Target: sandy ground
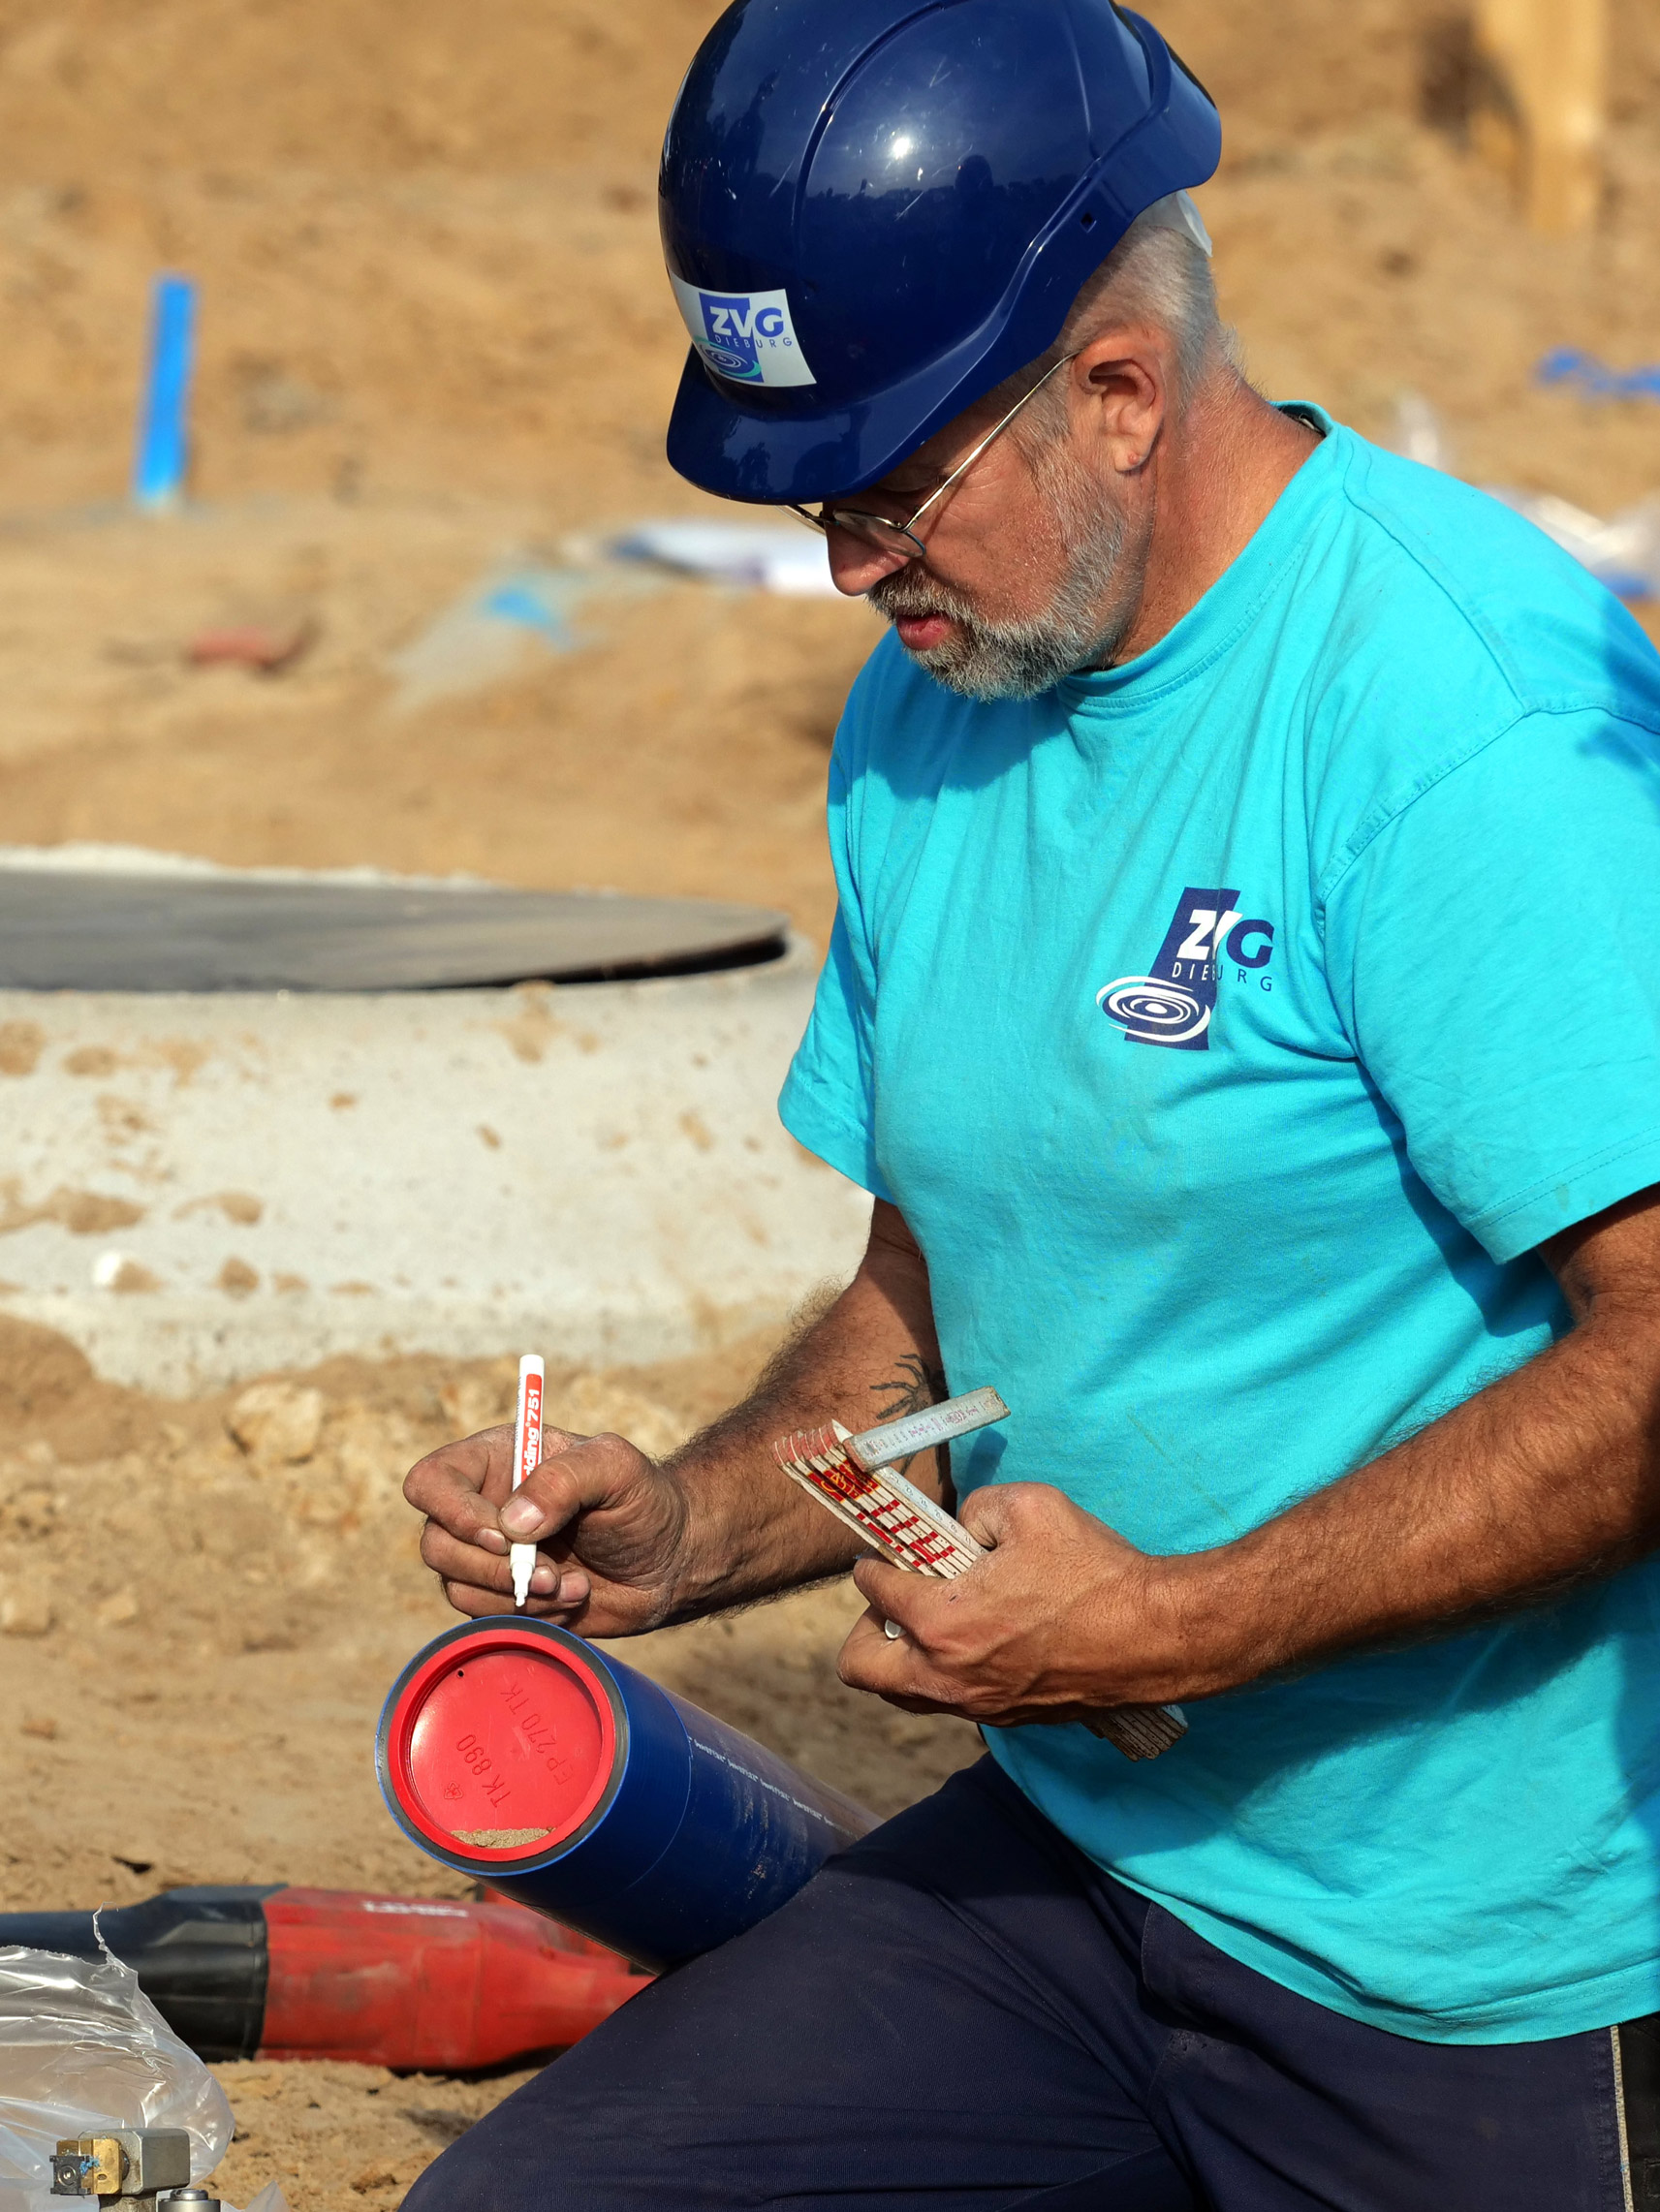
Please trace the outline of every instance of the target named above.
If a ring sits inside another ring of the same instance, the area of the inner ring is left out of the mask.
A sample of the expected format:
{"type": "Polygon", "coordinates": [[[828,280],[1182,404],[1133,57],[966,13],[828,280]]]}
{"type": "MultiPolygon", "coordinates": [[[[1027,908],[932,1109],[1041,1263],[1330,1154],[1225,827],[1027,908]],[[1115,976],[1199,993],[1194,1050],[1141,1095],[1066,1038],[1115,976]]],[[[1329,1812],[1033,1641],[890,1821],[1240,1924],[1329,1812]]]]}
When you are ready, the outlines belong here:
{"type": "MultiPolygon", "coordinates": [[[[16,1704],[0,1727],[0,1770],[14,1782],[0,1858],[0,1907],[127,1901],[174,1883],[272,1881],[458,1893],[466,1888],[407,1844],[383,1814],[371,1776],[373,1720],[393,1676],[419,1643],[454,1620],[417,1557],[418,1523],[399,1497],[406,1468],[439,1442],[512,1416],[515,1362],[336,1361],[277,1385],[285,1395],[320,1392],[321,1432],[302,1462],[274,1457],[236,1391],[191,1402],[158,1400],[95,1382],[78,1352],[49,1332],[0,1323],[8,1402],[0,1467],[0,1655],[16,1704]],[[86,1799],[86,1761],[100,1745],[120,1753],[121,1786],[86,1799]]],[[[832,1658],[860,1603],[839,1587],[730,1618],[629,1641],[627,1657],[882,1812],[897,1809],[976,1750],[972,1730],[895,1715],[835,1684],[832,1658]]],[[[549,1371],[548,1419],[585,1433],[613,1428],[664,1452],[743,1389],[763,1345],[715,1357],[604,1375],[549,1371]]]]}
{"type": "MultiPolygon", "coordinates": [[[[475,871],[517,884],[705,891],[780,904],[822,939],[832,906],[819,820],[827,747],[846,685],[876,633],[864,609],[651,581],[604,562],[606,542],[637,518],[708,510],[663,463],[660,433],[683,351],[655,248],[652,164],[663,118],[710,0],[506,0],[483,18],[445,0],[0,0],[0,286],[8,328],[0,433],[0,839],[131,841],[230,860],[475,871]],[[193,506],[171,521],[136,521],[122,506],[147,283],[166,265],[201,278],[203,325],[193,506]],[[483,579],[527,564],[554,581],[570,635],[449,693],[411,686],[408,654],[483,579]],[[305,626],[312,642],[280,675],[190,667],[188,645],[206,627],[242,620],[305,626]]],[[[171,1882],[276,1880],[437,1891],[453,1885],[385,1820],[369,1774],[371,1722],[395,1669],[448,1616],[421,1574],[395,1486],[410,1458],[504,1408],[506,1365],[339,1364],[286,1384],[323,1393],[322,1438],[309,1460],[274,1464],[235,1441],[231,1397],[172,1405],[95,1385],[68,1347],[0,1323],[0,1771],[11,1814],[0,1849],[0,1906],[127,1902],[171,1882]]],[[[1613,120],[1602,220],[1579,240],[1530,238],[1460,140],[1460,25],[1441,0],[1168,0],[1153,11],[1224,107],[1229,149],[1204,203],[1224,299],[1258,381],[1388,438],[1404,392],[1435,405],[1464,474],[1558,493],[1605,514],[1660,489],[1660,409],[1540,389],[1532,368],[1549,347],[1582,346],[1624,367],[1652,357],[1660,311],[1660,15],[1647,0],[1616,0],[1613,120]]],[[[971,1734],[852,1698],[832,1679],[849,1599],[834,1591],[656,1639],[629,1656],[881,1810],[899,1806],[975,1752],[971,1734]]],[[[239,2203],[274,2175],[298,2211],[393,2205],[419,2167],[509,2083],[395,2080],[370,2068],[226,2068],[240,2127],[220,2182],[239,2203]]],[[[745,1354],[698,1366],[558,1379],[552,1412],[667,1444],[742,1386],[745,1354]]]]}
{"type": "MultiPolygon", "coordinates": [[[[0,1323],[0,1787],[10,1810],[0,1847],[0,1909],[129,1902],[178,1883],[271,1881],[413,1894],[467,1894],[470,1886],[409,1846],[383,1811],[373,1776],[373,1725],[388,1687],[415,1648],[454,1620],[416,1557],[417,1526],[398,1495],[403,1471],[425,1449],[510,1414],[515,1363],[334,1362],[277,1387],[322,1397],[316,1447],[302,1462],[271,1457],[238,1394],[178,1404],[97,1384],[75,1352],[52,1334],[0,1323]]],[[[893,1713],[838,1686],[833,1658],[859,1603],[845,1586],[629,1643],[626,1658],[881,1812],[899,1809],[980,1751],[968,1727],[893,1713]]],[[[395,2082],[379,2068],[252,2065],[221,2068],[240,2131],[218,2183],[236,2203],[277,2177],[296,2211],[392,2203],[423,2163],[522,2073],[471,2083],[395,2082]]],[[[549,1373],[548,1418],[584,1431],[615,1427],[661,1452],[740,1392],[767,1347],[759,1341],[716,1359],[615,1374],[549,1373]]]]}
{"type": "MultiPolygon", "coordinates": [[[[575,608],[578,651],[538,649],[496,683],[413,706],[392,664],[460,596],[514,560],[569,568],[633,519],[712,509],[666,469],[660,435],[683,351],[659,266],[652,201],[653,145],[705,9],[697,0],[516,0],[482,40],[445,1],[0,0],[0,290],[9,309],[0,441],[0,831],[7,839],[128,838],[227,859],[478,868],[514,883],[752,892],[823,934],[830,903],[817,823],[825,741],[874,627],[858,606],[768,603],[680,584],[634,597],[611,577],[575,608]],[[140,525],[120,514],[147,282],[161,264],[190,268],[204,286],[195,513],[140,525]],[[252,616],[315,622],[315,647],[276,678],[185,666],[186,645],[206,625],[252,616]]],[[[1416,390],[1441,411],[1458,466],[1474,478],[1551,490],[1606,514],[1655,487],[1656,404],[1598,404],[1532,381],[1547,348],[1581,345],[1626,366],[1652,354],[1660,287],[1660,16],[1643,0],[1619,0],[1607,209],[1594,234],[1550,241],[1519,229],[1504,187],[1425,114],[1456,120],[1456,38],[1428,1],[1173,2],[1162,16],[1228,116],[1225,167],[1204,195],[1225,304],[1265,389],[1319,399],[1370,434],[1391,435],[1399,395],[1416,390]]]]}

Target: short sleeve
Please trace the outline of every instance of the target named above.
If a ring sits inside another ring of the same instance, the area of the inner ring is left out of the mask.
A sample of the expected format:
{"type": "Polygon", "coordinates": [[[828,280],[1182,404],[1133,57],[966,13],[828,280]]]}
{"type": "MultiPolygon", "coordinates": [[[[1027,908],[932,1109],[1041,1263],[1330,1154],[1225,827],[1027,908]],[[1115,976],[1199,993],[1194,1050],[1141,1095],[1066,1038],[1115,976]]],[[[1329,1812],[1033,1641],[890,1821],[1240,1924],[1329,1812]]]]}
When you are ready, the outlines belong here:
{"type": "Polygon", "coordinates": [[[1325,894],[1327,976],[1362,1066],[1400,1123],[1409,1162],[1426,1186],[1495,1260],[1503,1262],[1660,1179],[1660,737],[1648,723],[1586,711],[1529,714],[1404,807],[1340,869],[1325,894]]]}
{"type": "Polygon", "coordinates": [[[876,977],[849,849],[849,815],[846,778],[839,752],[831,763],[828,826],[838,888],[838,911],[807,1028],[792,1063],[778,1104],[785,1129],[804,1147],[879,1199],[892,1201],[892,1194],[876,1164],[874,1056],[876,977]]]}

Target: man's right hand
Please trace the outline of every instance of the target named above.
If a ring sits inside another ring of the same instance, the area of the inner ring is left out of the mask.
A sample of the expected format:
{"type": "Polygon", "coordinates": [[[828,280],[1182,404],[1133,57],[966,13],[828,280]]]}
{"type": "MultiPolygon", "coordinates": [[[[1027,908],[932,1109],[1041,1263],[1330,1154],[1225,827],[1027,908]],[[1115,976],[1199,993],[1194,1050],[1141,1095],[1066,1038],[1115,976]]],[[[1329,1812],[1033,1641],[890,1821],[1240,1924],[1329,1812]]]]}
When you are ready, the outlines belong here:
{"type": "MultiPolygon", "coordinates": [[[[405,1480],[404,1496],[426,1519],[421,1550],[456,1610],[474,1616],[508,1612],[512,1605],[510,1542],[532,1541],[540,1549],[527,1608],[591,1636],[621,1636],[757,1600],[846,1572],[865,1550],[861,1541],[781,1473],[772,1457],[775,1439],[837,1412],[886,1419],[943,1386],[924,1257],[895,1206],[877,1200],[865,1258],[853,1281],[829,1309],[776,1354],[749,1398],[699,1433],[667,1466],[658,1466],[620,1436],[547,1431],[542,1465],[515,1495],[512,1488],[513,1431],[504,1425],[446,1447],[420,1462],[405,1480]]],[[[918,1464],[911,1479],[927,1483],[928,1472],[918,1464]]]]}
{"type": "Polygon", "coordinates": [[[426,1515],[421,1557],[439,1576],[450,1604],[464,1615],[489,1615],[513,1610],[509,1542],[534,1541],[540,1549],[526,1611],[558,1619],[588,1636],[620,1636],[656,1627],[671,1613],[683,1560],[689,1513],[679,1483],[625,1439],[611,1433],[590,1438],[551,1429],[545,1436],[543,1463],[515,1494],[512,1488],[514,1430],[503,1425],[445,1447],[415,1465],[404,1483],[406,1501],[426,1515]]]}

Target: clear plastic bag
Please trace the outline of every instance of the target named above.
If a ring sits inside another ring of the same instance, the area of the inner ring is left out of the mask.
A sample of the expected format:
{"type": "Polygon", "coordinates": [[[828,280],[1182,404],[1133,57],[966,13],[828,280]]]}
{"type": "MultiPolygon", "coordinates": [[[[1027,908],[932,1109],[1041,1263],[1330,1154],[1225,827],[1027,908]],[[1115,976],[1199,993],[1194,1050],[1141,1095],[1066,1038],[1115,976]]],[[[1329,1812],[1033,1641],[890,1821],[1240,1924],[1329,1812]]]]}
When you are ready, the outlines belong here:
{"type": "Polygon", "coordinates": [[[59,2140],[106,2126],[184,2128],[191,2137],[191,2176],[199,2181],[216,2166],[233,2137],[234,2119],[227,2098],[204,2064],[171,2029],[141,1988],[137,1975],[108,1951],[97,1961],[15,1947],[0,1948],[0,2212],[67,2212],[63,2200],[51,2198],[49,2158],[59,2140]]]}
{"type": "MultiPolygon", "coordinates": [[[[1660,499],[1651,496],[1607,520],[1555,495],[1488,484],[1482,488],[1533,523],[1617,596],[1629,600],[1660,599],[1660,499]]],[[[1452,472],[1453,454],[1441,420],[1433,407],[1417,392],[1406,391],[1397,398],[1394,433],[1389,450],[1436,470],[1452,472]]],[[[1660,377],[1660,369],[1642,372],[1660,377]]]]}
{"type": "Polygon", "coordinates": [[[1650,498],[1618,513],[1608,521],[1553,495],[1488,486],[1492,495],[1533,522],[1610,589],[1628,601],[1660,597],[1660,501],[1650,498]]]}

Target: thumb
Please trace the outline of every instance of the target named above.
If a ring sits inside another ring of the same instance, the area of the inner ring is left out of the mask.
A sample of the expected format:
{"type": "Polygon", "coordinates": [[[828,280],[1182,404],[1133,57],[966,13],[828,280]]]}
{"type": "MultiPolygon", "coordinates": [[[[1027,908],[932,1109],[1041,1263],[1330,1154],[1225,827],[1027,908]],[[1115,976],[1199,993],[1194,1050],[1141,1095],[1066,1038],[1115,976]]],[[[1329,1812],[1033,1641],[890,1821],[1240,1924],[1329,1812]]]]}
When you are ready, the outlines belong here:
{"type": "Polygon", "coordinates": [[[544,1443],[545,1457],[537,1468],[501,1507],[499,1516],[502,1530],[517,1542],[537,1541],[562,1528],[581,1511],[605,1504],[615,1490],[618,1471],[611,1453],[602,1449],[607,1442],[614,1444],[621,1440],[585,1438],[556,1430],[544,1443]]]}
{"type": "Polygon", "coordinates": [[[853,1574],[854,1585],[876,1613],[909,1630],[916,1606],[934,1586],[929,1578],[901,1569],[879,1557],[865,1556],[856,1563],[853,1574]]]}

